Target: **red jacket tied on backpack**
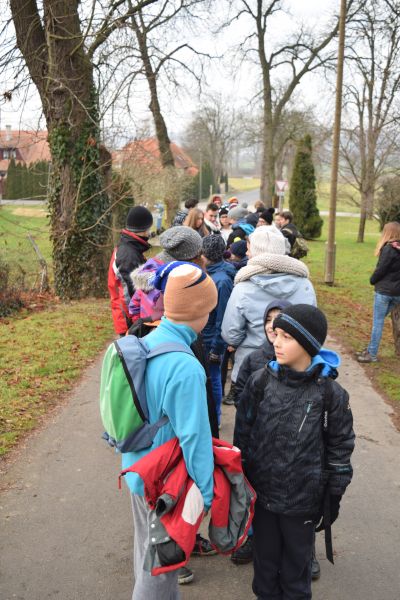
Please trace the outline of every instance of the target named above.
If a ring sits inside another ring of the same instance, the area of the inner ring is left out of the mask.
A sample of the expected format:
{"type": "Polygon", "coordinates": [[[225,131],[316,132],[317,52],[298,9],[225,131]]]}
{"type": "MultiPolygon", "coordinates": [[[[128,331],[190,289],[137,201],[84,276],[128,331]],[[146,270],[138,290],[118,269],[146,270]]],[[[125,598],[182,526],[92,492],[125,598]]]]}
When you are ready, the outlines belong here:
{"type": "MultiPolygon", "coordinates": [[[[196,534],[204,515],[204,503],[200,491],[188,474],[178,439],[174,438],[148,454],[129,468],[122,471],[120,477],[129,472],[138,473],[144,482],[145,497],[150,510],[149,527],[149,545],[145,558],[144,569],[155,575],[178,569],[187,563],[195,544],[196,534]]],[[[229,554],[236,550],[244,541],[253,518],[256,494],[244,475],[242,469],[240,451],[229,443],[213,438],[214,466],[214,497],[212,502],[209,529],[210,541],[219,553],[229,554]]]]}

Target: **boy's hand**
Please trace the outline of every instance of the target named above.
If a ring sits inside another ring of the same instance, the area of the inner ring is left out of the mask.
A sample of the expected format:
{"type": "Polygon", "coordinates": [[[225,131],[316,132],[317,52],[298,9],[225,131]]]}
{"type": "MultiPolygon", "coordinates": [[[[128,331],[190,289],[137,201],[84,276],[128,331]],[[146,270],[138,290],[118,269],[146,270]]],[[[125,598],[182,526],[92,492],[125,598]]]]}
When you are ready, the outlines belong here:
{"type": "MultiPolygon", "coordinates": [[[[338,517],[339,513],[340,503],[342,496],[334,495],[330,495],[330,523],[333,524],[338,517]]],[[[325,524],[323,516],[320,522],[316,527],[314,531],[319,532],[325,529],[325,524]]]]}

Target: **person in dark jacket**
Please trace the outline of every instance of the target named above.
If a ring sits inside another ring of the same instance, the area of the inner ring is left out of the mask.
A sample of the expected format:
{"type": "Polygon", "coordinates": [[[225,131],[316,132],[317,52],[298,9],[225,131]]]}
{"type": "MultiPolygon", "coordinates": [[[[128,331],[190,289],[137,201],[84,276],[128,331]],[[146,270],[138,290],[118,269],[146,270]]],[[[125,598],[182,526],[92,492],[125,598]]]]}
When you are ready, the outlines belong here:
{"type": "Polygon", "coordinates": [[[198,200],[194,198],[189,198],[191,199],[186,200],[184,204],[184,208],[182,209],[178,209],[177,213],[176,214],[172,223],[172,226],[178,226],[183,225],[184,222],[187,216],[188,216],[189,210],[196,207],[199,201],[198,200]]]}
{"type": "Polygon", "coordinates": [[[247,252],[247,243],[244,239],[233,243],[230,248],[230,255],[229,262],[235,267],[236,271],[240,270],[242,267],[246,266],[248,261],[247,252]]]}
{"type": "Polygon", "coordinates": [[[373,318],[373,323],[370,341],[368,347],[357,355],[357,360],[362,363],[369,363],[378,361],[377,356],[382,335],[385,317],[390,314],[394,307],[400,304],[400,223],[396,222],[390,222],[384,226],[381,237],[377,245],[375,255],[379,257],[376,268],[370,279],[370,283],[375,286],[373,318]]]}
{"type": "Polygon", "coordinates": [[[245,207],[241,206],[237,206],[229,210],[228,214],[228,218],[231,224],[232,231],[228,238],[227,243],[228,250],[233,242],[241,240],[246,240],[251,233],[254,232],[255,227],[249,223],[247,223],[246,218],[249,212],[245,207]]]}
{"type": "Polygon", "coordinates": [[[221,336],[221,328],[226,306],[233,288],[233,282],[236,272],[233,266],[223,260],[223,254],[226,248],[225,243],[221,236],[214,236],[210,235],[203,239],[203,255],[206,265],[207,272],[215,284],[218,292],[218,302],[216,308],[211,312],[207,323],[202,333],[204,346],[209,360],[209,364],[214,400],[216,404],[218,422],[220,424],[222,395],[221,370],[221,364],[223,355],[226,348],[226,344],[221,336]]]}
{"type": "Polygon", "coordinates": [[[340,361],[336,353],[322,348],[327,332],[327,322],[325,316],[317,307],[298,303],[285,309],[274,320],[276,359],[250,377],[239,399],[233,443],[241,449],[244,469],[257,494],[257,500],[254,521],[254,568],[253,591],[258,598],[291,598],[311,600],[311,559],[315,530],[326,530],[327,557],[333,562],[330,540],[330,526],[338,517],[341,498],[352,478],[352,468],[350,460],[354,447],[353,421],[347,392],[334,380],[340,361]]]}
{"type": "MultiPolygon", "coordinates": [[[[275,358],[273,343],[276,336],[273,327],[274,320],[283,309],[291,305],[290,302],[283,300],[275,300],[268,304],[264,314],[263,320],[266,339],[262,346],[245,357],[239,371],[235,389],[236,394],[235,398],[239,398],[248,380],[253,373],[265,367],[269,361],[275,358]]],[[[232,553],[231,560],[236,564],[245,564],[253,560],[253,537],[252,530],[250,530],[246,541],[239,549],[232,553]]]]}
{"type": "Polygon", "coordinates": [[[300,233],[296,227],[293,222],[293,215],[291,211],[287,210],[278,213],[275,218],[275,222],[277,226],[281,231],[284,236],[288,239],[291,247],[292,248],[297,237],[299,237],[300,233]]]}
{"type": "Polygon", "coordinates": [[[128,309],[129,302],[135,291],[130,275],[133,270],[146,262],[144,254],[151,247],[148,242],[150,230],[153,223],[153,217],[149,210],[142,206],[135,206],[128,211],[126,226],[122,231],[119,244],[114,250],[110,262],[108,274],[108,285],[111,301],[111,306],[115,332],[121,336],[125,335],[131,324],[128,309]]]}
{"type": "Polygon", "coordinates": [[[260,348],[247,355],[243,361],[239,371],[236,383],[236,398],[239,398],[250,376],[256,371],[266,366],[269,361],[275,359],[275,354],[273,345],[276,335],[273,328],[274,319],[281,313],[279,312],[292,305],[288,301],[276,299],[268,304],[265,311],[263,319],[266,340],[260,348]]]}

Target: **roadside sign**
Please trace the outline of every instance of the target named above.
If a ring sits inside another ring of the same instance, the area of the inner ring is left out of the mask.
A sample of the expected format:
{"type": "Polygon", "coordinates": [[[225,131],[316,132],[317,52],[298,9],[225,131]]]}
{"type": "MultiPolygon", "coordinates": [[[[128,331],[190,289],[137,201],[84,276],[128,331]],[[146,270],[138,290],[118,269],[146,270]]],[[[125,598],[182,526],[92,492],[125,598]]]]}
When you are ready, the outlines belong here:
{"type": "Polygon", "coordinates": [[[275,183],[275,188],[278,195],[280,194],[284,194],[288,186],[288,181],[284,180],[276,180],[275,183]]]}

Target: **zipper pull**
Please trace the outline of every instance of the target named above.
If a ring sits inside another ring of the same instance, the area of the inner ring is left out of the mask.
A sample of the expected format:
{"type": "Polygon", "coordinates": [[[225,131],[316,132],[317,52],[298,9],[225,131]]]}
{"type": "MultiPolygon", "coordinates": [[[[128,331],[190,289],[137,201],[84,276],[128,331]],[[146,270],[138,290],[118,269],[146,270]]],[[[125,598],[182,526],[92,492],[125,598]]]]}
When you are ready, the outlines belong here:
{"type": "Polygon", "coordinates": [[[298,431],[298,433],[300,433],[302,429],[308,415],[311,409],[312,403],[312,401],[308,401],[307,404],[306,413],[301,423],[300,427],[298,431]]]}

